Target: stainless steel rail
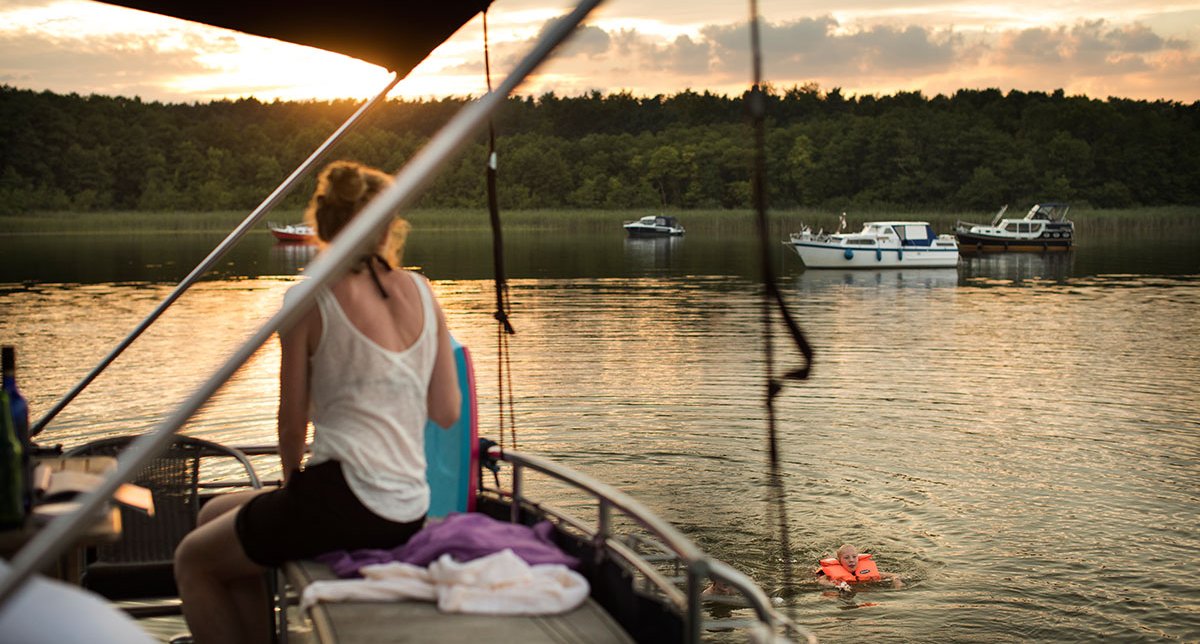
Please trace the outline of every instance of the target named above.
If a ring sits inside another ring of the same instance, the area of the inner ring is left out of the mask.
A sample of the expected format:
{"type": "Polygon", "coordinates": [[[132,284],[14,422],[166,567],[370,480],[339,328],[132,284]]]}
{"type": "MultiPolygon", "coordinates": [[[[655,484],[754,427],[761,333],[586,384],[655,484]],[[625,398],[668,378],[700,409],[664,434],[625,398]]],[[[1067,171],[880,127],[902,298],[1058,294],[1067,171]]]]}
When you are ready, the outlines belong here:
{"type": "Polygon", "coordinates": [[[366,252],[398,211],[412,204],[434,178],[439,169],[467,144],[475,134],[481,131],[490,115],[503,104],[509,94],[563,41],[602,0],[582,0],[572,12],[552,24],[497,89],[459,111],[395,177],[393,183],[362,210],[341,232],[331,245],[310,263],[306,271],[308,279],[295,286],[295,295],[255,332],[203,383],[173,412],[152,431],[139,437],[123,452],[117,468],[95,489],[79,499],[81,506],[77,511],[54,520],[16,555],[8,572],[0,581],[0,611],[8,609],[8,599],[30,575],[51,563],[86,530],[88,522],[102,507],[120,484],[129,480],[167,446],[174,432],[192,417],[209,399],[276,331],[289,328],[309,308],[319,289],[341,275],[366,252]]]}
{"type": "Polygon", "coordinates": [[[550,512],[558,519],[564,514],[525,498],[523,468],[529,468],[590,494],[600,504],[596,529],[592,532],[576,519],[567,520],[568,524],[592,538],[594,543],[619,555],[656,585],[685,614],[688,642],[699,642],[702,625],[700,615],[700,582],[708,576],[728,583],[740,592],[763,625],[774,635],[784,630],[788,637],[797,636],[813,644],[817,641],[814,635],[774,609],[771,599],[747,576],[726,564],[705,554],[688,538],[636,500],[617,489],[596,479],[555,462],[532,455],[493,447],[488,455],[512,464],[512,488],[510,492],[494,491],[511,499],[513,521],[518,517],[522,503],[550,512]],[[634,551],[611,534],[611,512],[615,508],[641,526],[682,562],[686,572],[686,584],[683,594],[634,551]]]}
{"type": "Polygon", "coordinates": [[[386,87],[373,98],[366,102],[333,133],[303,162],[255,209],[187,275],[163,301],[77,384],[30,428],[30,436],[36,436],[145,331],[189,288],[214,266],[245,234],[273,209],[328,156],[330,151],[400,82],[401,76],[396,73],[386,87]]]}

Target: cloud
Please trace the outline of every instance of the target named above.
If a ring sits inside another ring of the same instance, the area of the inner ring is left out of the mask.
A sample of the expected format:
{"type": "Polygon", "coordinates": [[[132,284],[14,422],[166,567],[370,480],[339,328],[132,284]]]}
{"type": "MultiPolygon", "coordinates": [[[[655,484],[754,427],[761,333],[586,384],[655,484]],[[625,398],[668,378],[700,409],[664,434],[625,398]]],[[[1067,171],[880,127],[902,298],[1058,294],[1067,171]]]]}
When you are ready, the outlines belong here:
{"type": "MultiPolygon", "coordinates": [[[[2,74],[5,79],[36,89],[47,89],[62,93],[141,95],[167,99],[171,93],[162,89],[172,80],[181,76],[210,72],[209,68],[196,60],[193,52],[177,49],[171,50],[160,47],[152,36],[121,36],[92,37],[87,39],[49,38],[42,34],[17,31],[0,33],[0,58],[3,62],[2,74]]],[[[175,100],[190,100],[190,97],[178,96],[175,100]]]]}
{"type": "MultiPolygon", "coordinates": [[[[834,15],[801,15],[817,5],[790,6],[788,18],[760,24],[765,80],[780,88],[814,82],[852,94],[922,90],[925,94],[948,93],[967,86],[1042,91],[1063,88],[1069,92],[1149,98],[1200,100],[1200,60],[1194,47],[1195,31],[1177,27],[1200,17],[1168,19],[1157,13],[1153,23],[1093,19],[1012,27],[989,27],[984,15],[955,28],[953,18],[974,15],[945,0],[905,9],[879,0],[862,0],[834,15]]],[[[171,88],[207,87],[206,96],[264,91],[265,83],[290,81],[283,72],[296,65],[297,55],[285,55],[277,66],[265,52],[257,62],[275,72],[230,80],[247,86],[224,85],[226,75],[258,50],[221,32],[166,30],[153,23],[125,24],[108,35],[71,13],[57,22],[76,20],[66,31],[21,29],[20,25],[49,24],[30,20],[0,24],[0,82],[64,92],[136,94],[155,100],[196,100],[171,88]]],[[[518,91],[534,95],[549,91],[568,96],[593,90],[651,95],[691,89],[738,95],[749,86],[751,72],[750,31],[744,20],[707,24],[675,24],[652,2],[647,13],[628,20],[611,17],[583,28],[518,91]]],[[[491,57],[494,80],[510,71],[549,24],[544,10],[511,15],[504,28],[492,30],[491,57]]],[[[481,87],[484,63],[477,41],[461,40],[452,53],[434,64],[429,88],[481,87]]],[[[722,13],[703,10],[704,0],[692,0],[695,18],[722,13]]],[[[44,0],[5,0],[6,6],[37,6],[44,0]]]]}
{"type": "MultiPolygon", "coordinates": [[[[962,87],[997,87],[1030,91],[1065,90],[1146,98],[1168,97],[1189,100],[1200,98],[1195,88],[1180,94],[1177,89],[1194,80],[1200,88],[1200,62],[1185,39],[1164,37],[1143,23],[1114,24],[1105,20],[1083,20],[1073,24],[994,31],[962,31],[911,24],[845,24],[831,15],[761,24],[761,39],[766,79],[778,87],[814,82],[827,87],[840,87],[849,93],[890,93],[901,90],[919,90],[928,94],[951,93],[962,87]],[[1154,78],[1163,78],[1165,95],[1153,94],[1154,78]]],[[[606,40],[591,33],[590,46],[571,51],[548,65],[560,94],[570,91],[631,89],[650,94],[692,87],[736,94],[749,85],[751,71],[749,27],[744,23],[702,26],[697,34],[666,37],[632,28],[610,30],[606,40]]]]}
{"type": "MultiPolygon", "coordinates": [[[[852,84],[860,77],[872,77],[942,70],[954,64],[962,48],[964,38],[949,30],[940,31],[916,25],[901,26],[877,25],[846,29],[832,15],[778,23],[768,23],[761,26],[761,41],[767,76],[773,79],[840,78],[842,85],[852,84]]],[[[748,26],[742,25],[707,26],[702,33],[715,45],[718,62],[715,67],[731,79],[748,74],[750,67],[748,26]]]]}
{"type": "Polygon", "coordinates": [[[992,62],[1024,74],[1034,74],[1040,71],[1075,78],[1120,76],[1167,69],[1189,60],[1196,63],[1195,56],[1188,55],[1189,43],[1179,39],[1165,39],[1143,24],[1114,25],[1104,20],[1090,20],[1053,28],[1033,28],[1003,33],[996,39],[992,62]]]}

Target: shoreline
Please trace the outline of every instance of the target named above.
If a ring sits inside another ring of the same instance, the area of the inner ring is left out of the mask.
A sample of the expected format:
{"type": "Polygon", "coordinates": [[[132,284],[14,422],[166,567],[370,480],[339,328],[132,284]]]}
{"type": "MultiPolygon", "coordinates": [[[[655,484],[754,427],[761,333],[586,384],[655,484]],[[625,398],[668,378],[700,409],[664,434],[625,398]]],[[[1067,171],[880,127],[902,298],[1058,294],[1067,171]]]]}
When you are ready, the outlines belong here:
{"type": "MultiPolygon", "coordinates": [[[[0,216],[0,236],[84,234],[227,234],[249,214],[240,211],[190,212],[123,212],[49,213],[0,216]]],[[[1200,229],[1200,206],[1161,206],[1157,207],[1105,210],[1073,209],[1069,216],[1081,232],[1135,232],[1200,229]]],[[[595,210],[515,210],[500,213],[505,230],[584,232],[606,231],[645,214],[655,214],[651,209],[613,211],[595,210]]],[[[488,212],[482,209],[419,209],[406,215],[413,228],[420,231],[469,231],[490,230],[488,212]]],[[[848,229],[855,230],[866,220],[911,220],[928,221],[938,233],[951,233],[957,220],[988,223],[995,213],[937,213],[875,209],[847,212],[848,229]]],[[[678,218],[689,231],[714,233],[752,230],[756,225],[754,213],[749,210],[663,211],[678,218]]],[[[836,230],[839,214],[825,210],[805,209],[768,212],[772,230],[782,234],[798,230],[802,224],[817,229],[836,230]]],[[[271,221],[296,222],[303,216],[299,210],[277,211],[271,221]]],[[[267,234],[264,222],[249,233],[267,234]]],[[[1022,209],[1008,215],[1023,216],[1022,209]]]]}

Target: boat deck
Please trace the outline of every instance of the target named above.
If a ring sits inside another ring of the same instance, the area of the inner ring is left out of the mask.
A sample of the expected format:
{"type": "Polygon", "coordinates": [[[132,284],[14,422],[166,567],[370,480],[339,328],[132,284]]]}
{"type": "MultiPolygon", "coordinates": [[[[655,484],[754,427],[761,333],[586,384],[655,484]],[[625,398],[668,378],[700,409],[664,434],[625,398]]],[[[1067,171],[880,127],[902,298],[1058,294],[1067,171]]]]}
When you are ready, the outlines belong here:
{"type": "MultiPolygon", "coordinates": [[[[413,642],[428,642],[472,644],[488,641],[539,644],[582,642],[624,644],[634,642],[622,629],[593,599],[589,598],[584,604],[572,612],[560,615],[516,617],[441,613],[433,603],[418,601],[321,603],[314,606],[308,611],[313,641],[328,644],[344,642],[359,644],[393,644],[413,642]]],[[[299,594],[312,581],[337,579],[326,565],[312,561],[287,563],[284,571],[290,583],[299,594]]]]}

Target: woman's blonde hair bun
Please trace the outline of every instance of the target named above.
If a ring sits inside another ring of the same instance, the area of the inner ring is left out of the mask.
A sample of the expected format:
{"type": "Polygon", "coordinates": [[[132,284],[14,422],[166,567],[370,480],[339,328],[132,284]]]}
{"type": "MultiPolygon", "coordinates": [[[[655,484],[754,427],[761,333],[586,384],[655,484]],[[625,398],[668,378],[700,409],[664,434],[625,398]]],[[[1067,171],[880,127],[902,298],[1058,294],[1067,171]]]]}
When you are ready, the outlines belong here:
{"type": "MultiPolygon", "coordinates": [[[[331,163],[322,171],[318,178],[317,186],[305,214],[305,220],[315,228],[319,240],[323,243],[329,243],[366,204],[392,183],[392,177],[374,168],[356,162],[343,160],[331,163]]],[[[381,238],[381,254],[398,264],[408,226],[402,219],[396,219],[381,238]]]]}
{"type": "Polygon", "coordinates": [[[342,162],[331,165],[328,171],[328,178],[331,196],[336,198],[348,204],[356,204],[366,195],[368,188],[367,182],[360,171],[359,167],[353,164],[342,162]]]}

